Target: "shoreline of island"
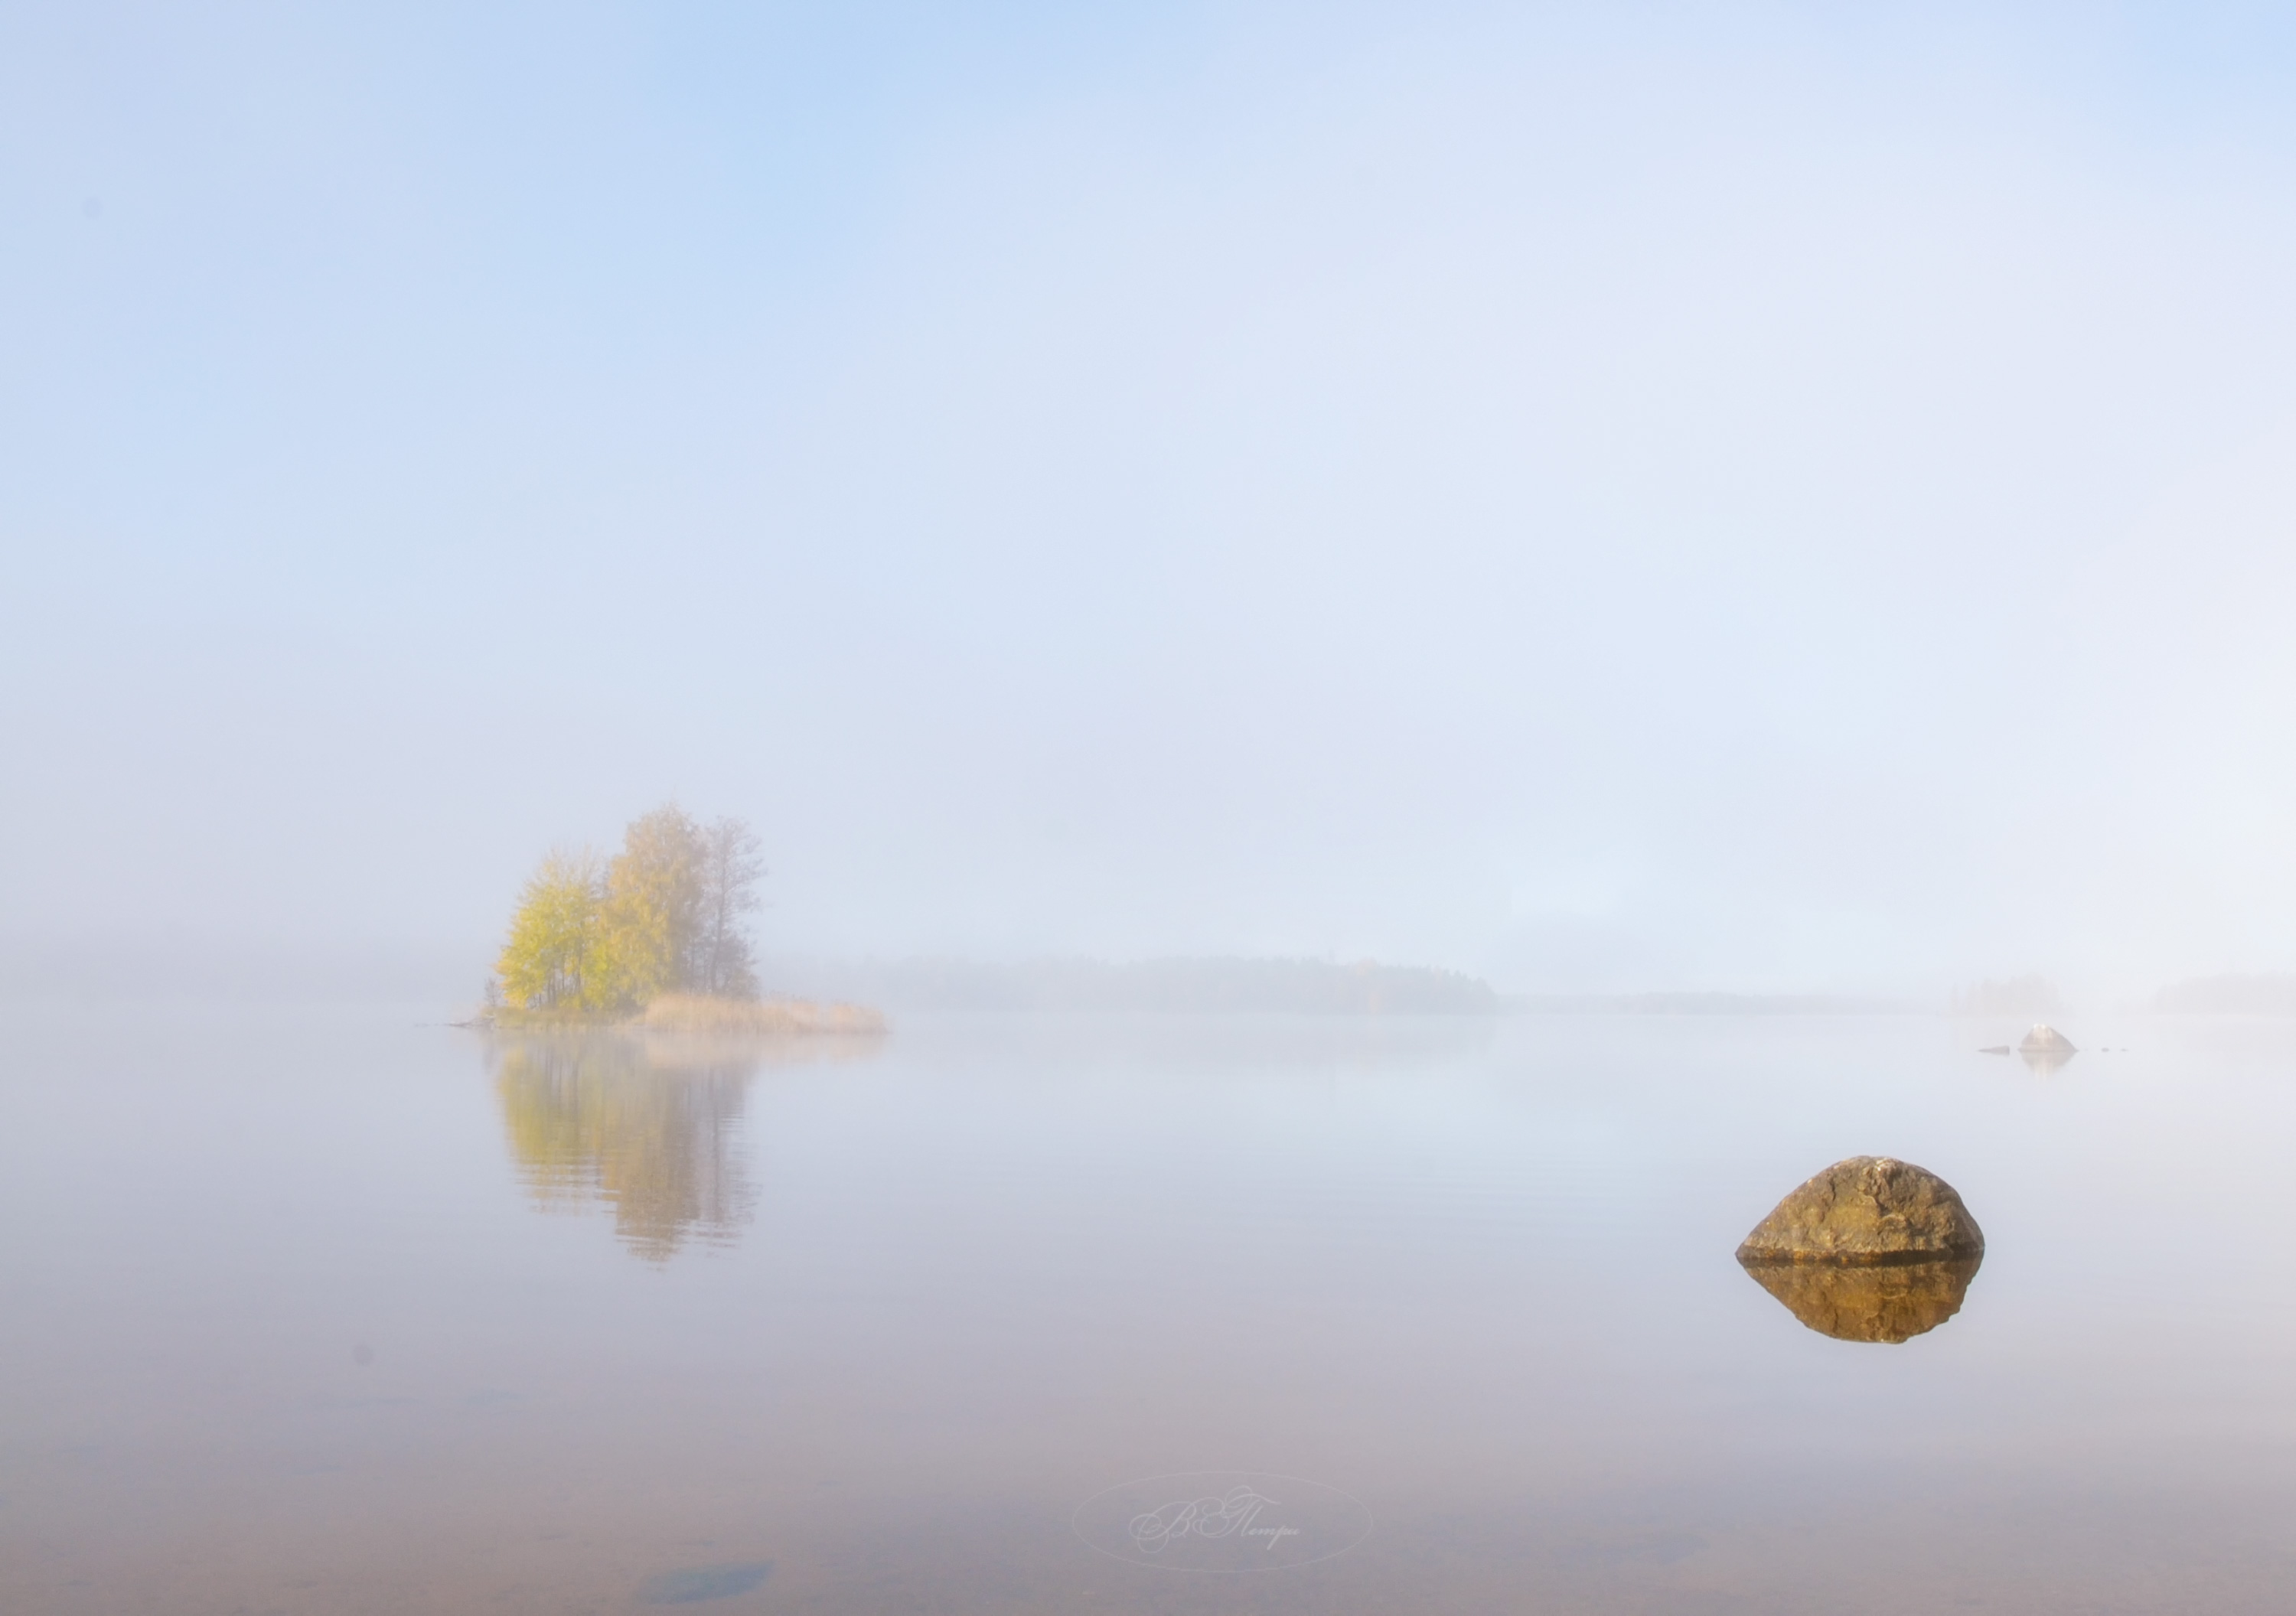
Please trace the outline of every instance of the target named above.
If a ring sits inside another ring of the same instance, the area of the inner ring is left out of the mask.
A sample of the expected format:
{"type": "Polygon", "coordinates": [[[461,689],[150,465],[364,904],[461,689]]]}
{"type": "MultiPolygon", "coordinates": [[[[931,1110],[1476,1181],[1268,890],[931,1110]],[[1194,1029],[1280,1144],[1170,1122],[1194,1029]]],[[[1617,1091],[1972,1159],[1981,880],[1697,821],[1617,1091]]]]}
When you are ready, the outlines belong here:
{"type": "Polygon", "coordinates": [[[740,1000],[693,994],[665,994],[634,1012],[492,1006],[456,1025],[480,1031],[512,1032],[631,1032],[717,1038],[818,1036],[869,1037],[884,1035],[890,1029],[889,1018],[874,1008],[853,1003],[775,996],[740,1000]]]}

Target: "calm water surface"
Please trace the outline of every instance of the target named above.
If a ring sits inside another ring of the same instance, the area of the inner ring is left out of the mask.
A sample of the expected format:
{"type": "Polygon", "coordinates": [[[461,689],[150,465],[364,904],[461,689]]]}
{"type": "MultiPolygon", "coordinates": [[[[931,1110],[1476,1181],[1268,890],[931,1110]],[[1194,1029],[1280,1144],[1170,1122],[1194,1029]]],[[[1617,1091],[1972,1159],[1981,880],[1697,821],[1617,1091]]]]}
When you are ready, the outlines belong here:
{"type": "Polygon", "coordinates": [[[15,1012],[0,1025],[0,1609],[12,1612],[2282,1612],[2296,1591],[2296,1026],[2147,1019],[2069,1025],[2087,1051],[2054,1074],[1972,1052],[2013,1029],[1915,1018],[915,1021],[875,1047],[796,1051],[479,1037],[382,1015],[15,1012]],[[1782,1194],[1822,1165],[1858,1152],[1905,1156],[1955,1183],[1990,1240],[1957,1315],[1900,1345],[1844,1342],[1812,1331],[1732,1261],[1733,1246],[1782,1194]],[[1175,1508],[1178,1535],[1146,1549],[1133,1523],[1175,1508]]]}

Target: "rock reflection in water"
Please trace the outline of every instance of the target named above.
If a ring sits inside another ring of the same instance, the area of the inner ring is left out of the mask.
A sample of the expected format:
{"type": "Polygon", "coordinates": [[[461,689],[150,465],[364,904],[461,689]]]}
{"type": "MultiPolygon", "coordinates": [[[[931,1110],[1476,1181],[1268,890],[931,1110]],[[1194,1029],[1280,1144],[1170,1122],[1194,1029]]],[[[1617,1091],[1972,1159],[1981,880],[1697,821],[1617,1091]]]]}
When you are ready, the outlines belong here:
{"type": "Polygon", "coordinates": [[[1976,1257],[1910,1262],[1746,1261],[1746,1271],[1810,1329],[1838,1339],[1897,1344],[1937,1327],[1956,1314],[1983,1258],[1976,1257]]]}
{"type": "Polygon", "coordinates": [[[2036,1024],[2020,1042],[2018,1051],[2030,1069],[2045,1078],[2053,1075],[2078,1053],[2076,1048],[2065,1035],[2046,1024],[2036,1024]]]}
{"type": "Polygon", "coordinates": [[[513,1154],[522,1179],[543,1207],[572,1210],[601,1200],[612,1206],[619,1235],[635,1253],[655,1263],[668,1261],[690,1236],[709,1244],[731,1244],[748,1220],[755,1197],[737,1144],[747,1089],[761,1061],[754,1052],[661,1044],[635,1036],[538,1036],[496,1041],[488,1050],[513,1154]]]}

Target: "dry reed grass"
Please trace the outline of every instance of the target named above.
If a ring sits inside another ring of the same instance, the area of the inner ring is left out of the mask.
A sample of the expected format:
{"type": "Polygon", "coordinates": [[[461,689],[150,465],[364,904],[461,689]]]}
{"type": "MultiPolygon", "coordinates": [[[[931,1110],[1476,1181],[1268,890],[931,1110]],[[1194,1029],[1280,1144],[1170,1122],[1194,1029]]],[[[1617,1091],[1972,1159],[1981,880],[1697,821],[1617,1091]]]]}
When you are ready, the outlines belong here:
{"type": "Polygon", "coordinates": [[[863,1006],[783,999],[737,1000],[695,995],[672,994],[657,997],[631,1024],[646,1031],[720,1036],[792,1035],[882,1035],[888,1028],[882,1013],[863,1006]]]}

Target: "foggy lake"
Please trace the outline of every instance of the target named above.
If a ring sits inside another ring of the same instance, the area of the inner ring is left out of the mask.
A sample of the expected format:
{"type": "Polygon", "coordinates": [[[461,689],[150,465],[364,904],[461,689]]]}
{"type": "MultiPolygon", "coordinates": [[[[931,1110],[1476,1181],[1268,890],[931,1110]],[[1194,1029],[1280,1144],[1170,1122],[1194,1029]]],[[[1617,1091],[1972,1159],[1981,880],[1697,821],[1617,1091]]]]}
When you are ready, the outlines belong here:
{"type": "Polygon", "coordinates": [[[456,4],[5,0],[0,39],[0,1616],[2235,1616],[2296,1609],[2296,8],[2203,0],[1866,7],[1553,0],[456,4]]]}
{"type": "Polygon", "coordinates": [[[880,1040],[726,1047],[610,1036],[487,1036],[371,1012],[150,1009],[11,1011],[0,1070],[0,1209],[11,1231],[0,1323],[0,1609],[62,1612],[2260,1612],[2284,1608],[2296,1471],[2296,1288],[2284,1203],[2296,1024],[2161,1016],[2079,1026],[2082,1053],[2050,1072],[1975,1052],[2012,1028],[1931,1016],[919,1016],[880,1040]],[[1943,1174],[1983,1224],[1988,1248],[1956,1313],[1898,1345],[1833,1339],[1808,1327],[1733,1261],[1734,1246],[1781,1196],[1832,1160],[1890,1153],[1943,1174]]]}

